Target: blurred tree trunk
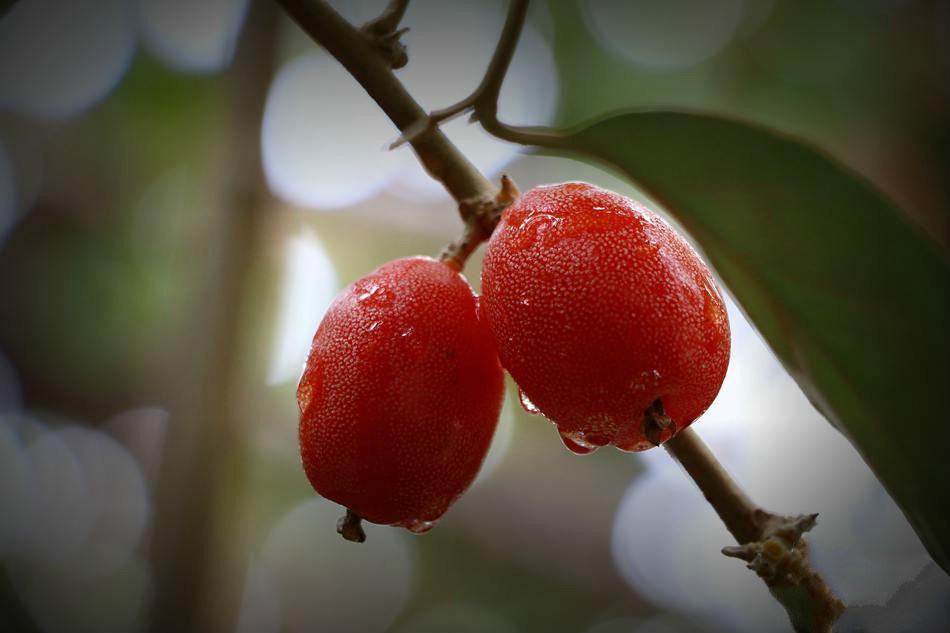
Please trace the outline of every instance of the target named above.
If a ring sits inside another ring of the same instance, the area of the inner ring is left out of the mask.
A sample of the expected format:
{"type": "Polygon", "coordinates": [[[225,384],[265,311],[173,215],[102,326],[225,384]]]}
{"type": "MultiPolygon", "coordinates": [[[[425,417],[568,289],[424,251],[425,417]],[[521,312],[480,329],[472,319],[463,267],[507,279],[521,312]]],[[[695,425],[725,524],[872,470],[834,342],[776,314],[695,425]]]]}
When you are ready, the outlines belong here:
{"type": "Polygon", "coordinates": [[[253,269],[261,249],[265,227],[264,211],[270,199],[261,167],[260,131],[267,91],[275,69],[277,13],[275,5],[267,0],[252,0],[228,77],[226,136],[216,171],[219,175],[218,208],[209,211],[218,217],[217,230],[206,245],[211,280],[204,305],[195,305],[194,328],[183,335],[190,341],[168,380],[182,386],[172,417],[156,499],[156,511],[151,553],[156,582],[154,597],[148,617],[150,629],[158,633],[198,631],[233,630],[243,582],[243,572],[217,586],[221,574],[215,574],[224,550],[220,537],[240,484],[240,467],[245,450],[240,410],[247,389],[244,367],[249,315],[247,305],[253,269]],[[223,604],[229,608],[217,612],[211,604],[223,604]]]}

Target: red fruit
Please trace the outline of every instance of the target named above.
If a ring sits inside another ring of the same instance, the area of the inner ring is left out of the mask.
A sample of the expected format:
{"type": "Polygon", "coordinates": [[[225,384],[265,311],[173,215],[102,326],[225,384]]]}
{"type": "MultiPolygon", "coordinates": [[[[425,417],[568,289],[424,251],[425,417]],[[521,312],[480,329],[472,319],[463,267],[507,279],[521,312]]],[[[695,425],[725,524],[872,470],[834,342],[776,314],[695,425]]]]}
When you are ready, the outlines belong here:
{"type": "Polygon", "coordinates": [[[307,476],[317,492],[370,522],[403,526],[415,532],[425,532],[470,485],[483,461],[497,422],[503,395],[503,374],[490,333],[478,316],[477,299],[464,277],[444,263],[427,258],[415,257],[391,261],[339,293],[317,330],[297,394],[301,415],[299,432],[302,460],[307,476]]]}
{"type": "Polygon", "coordinates": [[[556,424],[567,447],[577,452],[588,452],[607,443],[630,451],[650,448],[691,423],[709,407],[720,387],[728,365],[730,334],[724,302],[708,269],[687,242],[659,217],[633,200],[585,183],[569,183],[535,188],[506,210],[487,247],[482,270],[482,311],[496,340],[501,361],[522,390],[526,408],[542,413],[556,424]],[[666,421],[665,427],[650,426],[658,420],[666,421]]]}

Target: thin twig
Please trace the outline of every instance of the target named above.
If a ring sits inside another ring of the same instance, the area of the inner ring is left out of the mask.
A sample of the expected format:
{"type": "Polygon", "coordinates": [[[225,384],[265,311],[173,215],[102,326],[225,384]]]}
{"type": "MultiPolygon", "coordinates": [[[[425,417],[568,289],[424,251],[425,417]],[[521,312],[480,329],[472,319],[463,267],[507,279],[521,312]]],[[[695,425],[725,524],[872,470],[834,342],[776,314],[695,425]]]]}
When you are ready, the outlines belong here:
{"type": "Polygon", "coordinates": [[[534,145],[546,147],[560,147],[563,134],[549,128],[512,126],[500,122],[497,117],[499,95],[512,60],[524,25],[530,0],[512,0],[500,37],[492,58],[479,85],[469,96],[450,106],[430,112],[425,118],[419,120],[390,145],[391,150],[411,140],[415,137],[438,127],[439,123],[449,120],[470,110],[474,111],[473,118],[478,120],[486,131],[501,139],[525,145],[534,145]]]}
{"type": "MultiPolygon", "coordinates": [[[[427,115],[407,91],[377,50],[359,30],[344,19],[323,0],[277,0],[304,31],[325,48],[348,70],[393,122],[400,131],[404,131],[427,115]]],[[[427,172],[444,186],[451,196],[459,203],[463,220],[467,220],[467,208],[460,206],[463,201],[481,200],[492,201],[497,192],[495,188],[437,127],[419,135],[410,142],[427,172]]]]}
{"type": "Polygon", "coordinates": [[[832,624],[847,606],[830,589],[822,576],[808,564],[806,543],[802,535],[814,527],[818,514],[783,516],[762,509],[751,500],[718,461],[706,445],[690,427],[680,431],[664,444],[669,453],[683,466],[740,545],[723,548],[723,554],[741,559],[766,582],[775,597],[786,609],[796,629],[813,633],[830,633],[832,624]]]}
{"type": "Polygon", "coordinates": [[[403,18],[409,4],[409,0],[390,0],[383,12],[376,18],[364,24],[361,28],[361,30],[372,35],[380,36],[395,32],[403,18]]]}
{"type": "Polygon", "coordinates": [[[490,121],[496,119],[497,104],[501,88],[514,55],[526,17],[529,0],[513,0],[509,5],[508,14],[493,55],[478,87],[465,98],[450,106],[430,112],[428,116],[418,122],[408,130],[389,147],[393,149],[410,140],[415,136],[433,128],[443,122],[475,109],[475,118],[482,120],[483,116],[490,121]]]}
{"type": "Polygon", "coordinates": [[[410,29],[406,28],[399,29],[399,25],[409,4],[409,0],[391,0],[383,12],[376,18],[364,24],[360,29],[370,40],[373,45],[392,69],[398,69],[404,67],[408,62],[408,55],[406,47],[399,38],[410,29]]]}

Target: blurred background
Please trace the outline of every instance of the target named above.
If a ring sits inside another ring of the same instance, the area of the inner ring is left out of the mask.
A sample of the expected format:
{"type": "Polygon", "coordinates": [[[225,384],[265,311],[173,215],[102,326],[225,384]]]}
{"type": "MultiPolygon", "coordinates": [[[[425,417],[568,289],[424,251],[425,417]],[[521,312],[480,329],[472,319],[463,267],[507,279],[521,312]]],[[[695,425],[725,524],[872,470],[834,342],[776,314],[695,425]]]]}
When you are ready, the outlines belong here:
{"type": "MultiPolygon", "coordinates": [[[[384,151],[398,132],[349,76],[267,0],[18,0],[0,18],[0,630],[22,632],[477,632],[690,633],[790,631],[782,610],[744,565],[718,554],[732,540],[691,482],[662,450],[633,455],[605,449],[581,458],[563,448],[551,423],[522,411],[511,384],[494,443],[476,483],[426,536],[369,524],[366,544],[345,543],[333,530],[341,508],[314,495],[299,464],[295,388],[313,333],[334,294],[388,259],[437,252],[461,230],[453,202],[423,173],[410,150],[384,151]]],[[[950,238],[950,2],[930,0],[576,0],[535,1],[502,95],[500,116],[511,123],[567,125],[619,108],[684,108],[728,114],[788,132],[818,145],[878,185],[945,249],[950,238]]],[[[813,409],[736,306],[731,304],[733,360],[720,397],[695,428],[757,501],[774,511],[822,513],[811,539],[813,563],[850,605],[841,632],[950,631],[950,579],[933,564],[903,516],[850,445],[813,409]]],[[[442,107],[466,95],[478,83],[504,19],[504,1],[412,0],[406,19],[410,64],[397,74],[427,109],[442,107]]],[[[492,179],[505,170],[523,190],[549,181],[586,180],[647,201],[639,192],[593,165],[529,154],[457,119],[445,127],[450,137],[492,179]]],[[[360,23],[378,15],[384,1],[333,2],[348,19],[360,23]]],[[[478,287],[479,253],[466,270],[478,287]]]]}

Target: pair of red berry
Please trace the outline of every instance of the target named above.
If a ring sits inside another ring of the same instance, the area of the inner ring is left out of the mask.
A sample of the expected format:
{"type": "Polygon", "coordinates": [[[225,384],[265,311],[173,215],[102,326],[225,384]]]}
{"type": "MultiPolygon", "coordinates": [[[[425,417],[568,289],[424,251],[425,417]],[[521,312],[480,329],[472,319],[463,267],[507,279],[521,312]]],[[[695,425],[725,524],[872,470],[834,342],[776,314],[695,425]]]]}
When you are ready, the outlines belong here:
{"type": "Polygon", "coordinates": [[[450,264],[422,257],[395,260],[349,286],[337,297],[317,330],[299,389],[301,457],[310,482],[320,494],[348,508],[347,519],[340,528],[346,537],[361,540],[358,518],[422,532],[430,528],[472,482],[489,447],[503,400],[503,367],[512,375],[528,404],[555,423],[567,448],[582,454],[608,444],[636,452],[661,443],[694,420],[711,404],[724,378],[729,356],[729,328],[723,300],[708,270],[687,242],[654,213],[623,196],[580,182],[533,188],[505,211],[485,251],[480,302],[465,279],[450,264]]]}

